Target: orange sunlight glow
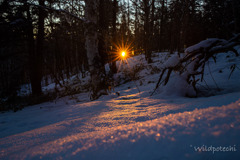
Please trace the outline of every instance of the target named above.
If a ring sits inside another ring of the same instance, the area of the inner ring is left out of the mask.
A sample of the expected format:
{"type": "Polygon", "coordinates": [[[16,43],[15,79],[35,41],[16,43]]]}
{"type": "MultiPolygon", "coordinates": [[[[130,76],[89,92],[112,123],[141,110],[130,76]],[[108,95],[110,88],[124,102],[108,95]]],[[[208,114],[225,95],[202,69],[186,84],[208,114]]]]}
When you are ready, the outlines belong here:
{"type": "Polygon", "coordinates": [[[114,55],[114,61],[125,61],[125,63],[130,56],[131,51],[132,53],[132,48],[131,44],[133,43],[129,43],[125,42],[122,40],[120,43],[114,44],[114,48],[116,49],[114,49],[112,54],[114,55]]]}
{"type": "Polygon", "coordinates": [[[123,59],[126,55],[125,50],[124,52],[123,50],[121,54],[121,55],[123,59]]]}
{"type": "Polygon", "coordinates": [[[119,72],[122,68],[126,68],[131,69],[130,65],[131,63],[131,61],[135,61],[134,58],[130,58],[132,57],[133,54],[134,56],[133,42],[126,41],[122,40],[123,41],[118,41],[117,43],[113,44],[113,46],[114,44],[113,51],[111,47],[112,52],[111,50],[111,54],[113,57],[113,61],[116,61],[117,63],[117,72],[119,72]]]}

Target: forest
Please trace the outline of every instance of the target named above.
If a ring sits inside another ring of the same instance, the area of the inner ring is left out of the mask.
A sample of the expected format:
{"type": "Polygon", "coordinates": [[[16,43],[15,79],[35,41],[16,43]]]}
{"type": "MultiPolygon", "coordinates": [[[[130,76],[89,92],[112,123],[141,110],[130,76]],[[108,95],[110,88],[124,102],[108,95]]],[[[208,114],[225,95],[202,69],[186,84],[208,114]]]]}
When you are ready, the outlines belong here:
{"type": "Polygon", "coordinates": [[[145,59],[148,63],[152,63],[152,54],[156,52],[182,53],[186,48],[206,39],[215,37],[225,39],[229,39],[240,32],[240,0],[84,0],[0,0],[0,100],[1,110],[11,107],[15,103],[36,103],[62,96],[69,95],[82,92],[83,89],[74,88],[67,82],[73,75],[77,75],[78,81],[75,83],[82,83],[80,80],[90,73],[91,81],[84,87],[85,91],[91,92],[92,99],[96,99],[103,94],[107,94],[103,91],[109,86],[113,74],[117,72],[116,60],[117,60],[120,48],[128,48],[128,52],[135,53],[133,55],[144,54],[145,59]],[[43,93],[42,87],[52,82],[65,89],[61,91],[56,87],[51,93],[43,93]],[[30,95],[24,97],[18,94],[19,89],[25,84],[30,85],[29,89],[30,95]],[[104,67],[105,64],[109,64],[111,72],[107,74],[104,67]]]}
{"type": "Polygon", "coordinates": [[[240,0],[0,0],[0,160],[10,159],[23,160],[43,159],[74,160],[235,160],[240,159],[240,20],[240,0]]]}

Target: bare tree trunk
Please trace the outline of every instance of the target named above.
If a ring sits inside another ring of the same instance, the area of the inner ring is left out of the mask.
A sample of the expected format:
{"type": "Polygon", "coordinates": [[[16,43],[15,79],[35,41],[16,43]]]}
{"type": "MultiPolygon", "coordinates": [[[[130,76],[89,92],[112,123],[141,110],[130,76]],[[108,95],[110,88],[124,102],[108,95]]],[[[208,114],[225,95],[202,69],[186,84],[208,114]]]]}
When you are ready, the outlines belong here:
{"type": "Polygon", "coordinates": [[[151,9],[152,7],[151,13],[150,28],[150,40],[149,38],[150,43],[149,47],[151,51],[156,48],[153,47],[155,47],[153,43],[152,44],[154,37],[154,28],[155,14],[155,0],[152,0],[151,9]]]}
{"type": "MultiPolygon", "coordinates": [[[[44,18],[45,18],[44,14],[44,10],[41,8],[39,8],[38,19],[38,29],[37,40],[36,53],[34,50],[34,42],[32,29],[34,28],[30,27],[29,30],[29,43],[30,65],[30,77],[32,89],[32,94],[34,95],[38,95],[42,94],[41,82],[42,76],[42,54],[44,39],[44,18]]],[[[45,0],[39,0],[39,5],[44,6],[44,4],[45,0]]],[[[29,20],[31,20],[29,10],[27,14],[29,20]]]]}
{"type": "Polygon", "coordinates": [[[165,14],[165,0],[162,0],[161,3],[161,15],[160,22],[160,26],[159,37],[160,35],[159,40],[159,49],[162,50],[163,50],[164,47],[162,46],[163,42],[163,30],[164,20],[166,15],[165,14]]]}
{"type": "Polygon", "coordinates": [[[88,60],[89,68],[91,75],[91,85],[92,93],[91,97],[92,99],[96,99],[100,97],[102,95],[107,93],[105,87],[106,89],[104,82],[104,74],[103,69],[104,69],[101,63],[100,58],[98,51],[98,40],[97,29],[98,31],[97,23],[98,15],[97,13],[98,9],[97,9],[99,2],[99,0],[85,0],[85,11],[86,25],[85,34],[86,38],[85,47],[86,47],[88,60]]]}
{"type": "Polygon", "coordinates": [[[240,24],[238,20],[239,14],[238,15],[239,11],[239,10],[236,9],[237,7],[240,3],[238,2],[236,1],[238,0],[232,0],[232,7],[234,19],[234,33],[238,33],[240,31],[239,27],[239,23],[240,24]]]}
{"type": "MultiPolygon", "coordinates": [[[[188,1],[186,1],[186,5],[184,6],[183,13],[182,24],[180,34],[180,41],[179,43],[181,44],[177,47],[179,47],[179,51],[182,52],[184,51],[184,47],[186,43],[186,37],[188,29],[189,22],[190,12],[190,2],[188,1]]],[[[193,9],[193,6],[192,7],[193,9]]]]}
{"type": "MultiPolygon", "coordinates": [[[[113,0],[113,5],[112,20],[112,28],[113,26],[112,31],[112,36],[113,36],[112,38],[113,42],[116,42],[117,38],[116,37],[116,22],[117,16],[116,18],[117,12],[117,7],[118,3],[117,0],[113,0]]],[[[116,73],[117,72],[116,61],[112,52],[110,56],[111,58],[110,57],[111,63],[111,69],[112,73],[116,73]]],[[[112,48],[114,50],[116,49],[114,48],[114,49],[112,48]]],[[[116,46],[112,46],[114,47],[115,47],[116,46]]]]}
{"type": "Polygon", "coordinates": [[[129,37],[131,33],[130,28],[130,9],[129,0],[127,2],[127,25],[128,31],[127,29],[127,34],[129,37]]]}
{"type": "Polygon", "coordinates": [[[149,31],[150,31],[149,27],[150,23],[149,21],[150,9],[150,3],[149,5],[150,1],[148,0],[143,0],[144,10],[144,35],[145,33],[144,38],[144,42],[145,58],[149,64],[150,63],[152,62],[151,57],[151,52],[149,50],[149,43],[150,35],[149,31]]]}
{"type": "Polygon", "coordinates": [[[35,75],[36,73],[34,69],[36,64],[35,61],[35,49],[34,38],[33,31],[32,20],[29,9],[30,10],[29,6],[27,6],[27,19],[29,24],[28,25],[28,42],[29,58],[29,66],[30,80],[32,88],[32,92],[34,92],[33,86],[34,87],[35,85],[35,75]]]}

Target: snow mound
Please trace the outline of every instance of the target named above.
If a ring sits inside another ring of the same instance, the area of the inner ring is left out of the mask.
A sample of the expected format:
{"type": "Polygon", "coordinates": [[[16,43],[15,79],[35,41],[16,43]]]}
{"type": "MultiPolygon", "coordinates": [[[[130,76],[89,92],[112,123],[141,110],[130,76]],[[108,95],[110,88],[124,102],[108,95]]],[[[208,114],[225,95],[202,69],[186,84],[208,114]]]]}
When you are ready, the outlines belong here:
{"type": "Polygon", "coordinates": [[[176,66],[179,62],[180,59],[178,55],[176,54],[172,55],[163,65],[163,68],[168,68],[176,66]]]}
{"type": "Polygon", "coordinates": [[[165,97],[167,96],[168,97],[194,97],[196,96],[196,92],[192,86],[187,83],[186,78],[186,77],[176,74],[174,74],[169,81],[166,86],[163,86],[160,90],[162,90],[162,92],[160,91],[160,94],[165,97]]]}
{"type": "MultiPolygon", "coordinates": [[[[71,100],[66,97],[62,98],[54,102],[49,102],[25,108],[21,111],[15,113],[11,112],[2,113],[0,117],[0,159],[71,159],[92,160],[96,159],[113,160],[131,160],[135,159],[166,160],[177,159],[181,160],[202,159],[227,159],[234,160],[240,157],[239,147],[240,141],[239,135],[240,129],[240,94],[238,84],[240,77],[239,71],[233,72],[229,84],[226,88],[236,88],[236,92],[208,97],[188,98],[182,96],[195,94],[192,89],[186,82],[186,72],[181,75],[173,74],[168,84],[158,90],[161,92],[150,97],[150,94],[154,87],[159,77],[159,73],[155,72],[149,73],[153,68],[144,61],[143,54],[129,60],[129,65],[122,65],[122,67],[131,70],[140,63],[143,63],[143,70],[138,72],[140,79],[134,81],[130,81],[115,87],[114,92],[118,92],[119,96],[114,94],[103,96],[95,101],[88,101],[88,93],[82,93],[76,96],[77,101],[74,99],[71,100]],[[216,152],[214,153],[196,149],[203,146],[226,147],[236,147],[237,151],[229,152],[216,152]]],[[[231,53],[223,53],[215,57],[219,60],[216,64],[213,60],[208,63],[212,73],[206,71],[206,81],[211,81],[211,74],[216,74],[221,75],[215,79],[221,80],[221,76],[227,77],[229,68],[232,64],[239,63],[238,59],[231,57],[231,53]],[[221,62],[226,62],[226,56],[230,56],[226,64],[221,62]]],[[[153,57],[154,67],[161,69],[163,65],[171,66],[172,63],[178,63],[178,59],[175,54],[166,64],[159,63],[166,57],[158,56],[153,57]]],[[[208,83],[209,87],[216,84],[212,83],[208,83]]],[[[191,67],[186,69],[192,73],[191,67]]],[[[117,73],[122,77],[121,73],[117,73]]],[[[225,80],[223,84],[227,84],[225,80]]]]}

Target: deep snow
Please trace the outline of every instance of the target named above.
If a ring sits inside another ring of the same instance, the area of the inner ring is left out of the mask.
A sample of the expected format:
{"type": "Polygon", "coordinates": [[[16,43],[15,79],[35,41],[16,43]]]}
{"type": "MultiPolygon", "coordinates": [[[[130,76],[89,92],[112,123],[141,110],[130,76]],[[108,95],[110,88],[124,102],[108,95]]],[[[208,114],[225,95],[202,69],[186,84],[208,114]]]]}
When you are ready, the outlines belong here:
{"type": "Polygon", "coordinates": [[[219,54],[216,65],[213,60],[209,62],[209,66],[206,70],[205,78],[207,83],[207,87],[206,86],[205,82],[199,83],[199,87],[203,93],[209,92],[207,97],[192,98],[182,97],[181,94],[176,94],[175,91],[182,92],[181,85],[173,85],[176,81],[177,75],[172,75],[171,80],[167,86],[161,86],[153,96],[150,95],[154,88],[159,77],[157,70],[162,68],[169,57],[167,53],[154,54],[154,63],[148,66],[142,55],[128,59],[128,64],[122,64],[120,70],[125,72],[120,72],[115,76],[116,80],[119,85],[110,95],[104,96],[95,101],[89,101],[88,93],[83,93],[76,95],[76,99],[65,97],[52,102],[49,102],[25,108],[21,111],[15,112],[6,112],[0,114],[0,159],[87,159],[91,160],[96,159],[127,159],[170,160],[193,159],[197,160],[204,159],[239,159],[240,155],[240,86],[239,82],[240,76],[240,72],[237,68],[233,73],[230,80],[227,79],[230,73],[229,67],[234,63],[239,64],[239,58],[231,58],[232,53],[227,53],[219,54]],[[136,76],[140,78],[134,81],[124,82],[124,77],[135,67],[141,67],[142,68],[136,76]],[[216,83],[221,89],[221,91],[216,91],[216,83]],[[211,73],[215,78],[215,82],[212,79],[211,73]],[[230,55],[227,60],[225,55],[230,55]],[[114,93],[119,92],[120,96],[114,93]],[[220,147],[225,147],[224,151],[220,147]],[[210,89],[206,90],[208,86],[210,89]]]}

